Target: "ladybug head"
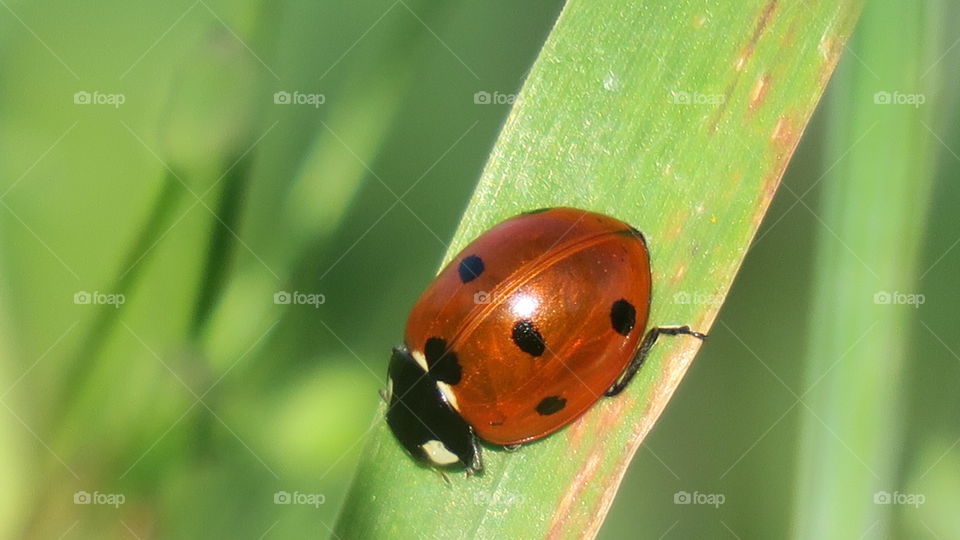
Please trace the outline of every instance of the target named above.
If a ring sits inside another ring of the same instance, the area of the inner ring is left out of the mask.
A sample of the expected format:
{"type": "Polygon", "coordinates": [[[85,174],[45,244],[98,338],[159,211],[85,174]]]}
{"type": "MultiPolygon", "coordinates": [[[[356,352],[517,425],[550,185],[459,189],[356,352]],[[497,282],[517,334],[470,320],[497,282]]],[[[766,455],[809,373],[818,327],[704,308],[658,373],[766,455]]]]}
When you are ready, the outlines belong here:
{"type": "Polygon", "coordinates": [[[479,447],[473,430],[449,404],[436,383],[405,348],[394,348],[388,371],[387,409],[386,420],[398,441],[418,460],[432,466],[443,466],[462,464],[468,474],[479,473],[482,469],[479,447]]]}

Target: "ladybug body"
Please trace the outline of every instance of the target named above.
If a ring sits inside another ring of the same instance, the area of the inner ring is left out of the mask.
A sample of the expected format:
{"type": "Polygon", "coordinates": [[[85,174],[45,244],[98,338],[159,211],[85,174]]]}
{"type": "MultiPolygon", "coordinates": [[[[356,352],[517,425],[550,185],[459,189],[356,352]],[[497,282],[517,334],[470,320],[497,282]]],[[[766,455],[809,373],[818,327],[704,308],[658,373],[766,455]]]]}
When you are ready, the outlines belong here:
{"type": "Polygon", "coordinates": [[[511,447],[542,438],[575,420],[603,396],[617,394],[635,373],[659,333],[702,335],[685,328],[654,328],[644,340],[651,295],[650,257],[642,234],[624,222],[595,213],[569,208],[555,208],[523,214],[501,223],[475,240],[444,268],[419,299],[408,318],[403,347],[395,349],[389,367],[387,422],[401,443],[419,460],[438,465],[463,464],[469,473],[482,471],[478,438],[490,443],[511,447]]]}

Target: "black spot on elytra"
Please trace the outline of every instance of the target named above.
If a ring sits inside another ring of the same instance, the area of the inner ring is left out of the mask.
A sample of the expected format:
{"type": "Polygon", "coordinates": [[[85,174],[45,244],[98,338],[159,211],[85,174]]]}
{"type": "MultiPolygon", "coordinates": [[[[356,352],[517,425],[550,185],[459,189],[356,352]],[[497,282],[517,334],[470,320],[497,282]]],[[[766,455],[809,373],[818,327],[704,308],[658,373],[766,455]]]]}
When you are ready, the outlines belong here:
{"type": "Polygon", "coordinates": [[[566,404],[566,399],[556,396],[549,396],[540,401],[540,403],[536,406],[536,410],[539,414],[544,416],[553,414],[563,409],[566,404]]]}
{"type": "Polygon", "coordinates": [[[633,305],[623,298],[614,302],[611,307],[610,316],[613,329],[620,334],[625,336],[629,334],[636,322],[636,311],[633,305]]]}
{"type": "Polygon", "coordinates": [[[542,355],[546,348],[543,338],[531,320],[524,319],[519,321],[514,325],[512,333],[512,338],[515,344],[523,351],[533,356],[538,357],[542,355]]]}
{"type": "Polygon", "coordinates": [[[457,384],[461,381],[462,370],[456,354],[447,348],[446,342],[442,338],[432,337],[427,340],[424,347],[424,354],[428,368],[428,374],[434,381],[438,381],[453,385],[457,384]]]}
{"type": "Polygon", "coordinates": [[[552,209],[551,207],[544,207],[546,208],[541,208],[524,212],[522,213],[525,215],[532,215],[537,214],[548,211],[552,209]]]}
{"type": "Polygon", "coordinates": [[[485,268],[483,260],[478,255],[471,255],[461,260],[458,268],[458,272],[462,283],[467,283],[475,279],[481,275],[485,268]]]}

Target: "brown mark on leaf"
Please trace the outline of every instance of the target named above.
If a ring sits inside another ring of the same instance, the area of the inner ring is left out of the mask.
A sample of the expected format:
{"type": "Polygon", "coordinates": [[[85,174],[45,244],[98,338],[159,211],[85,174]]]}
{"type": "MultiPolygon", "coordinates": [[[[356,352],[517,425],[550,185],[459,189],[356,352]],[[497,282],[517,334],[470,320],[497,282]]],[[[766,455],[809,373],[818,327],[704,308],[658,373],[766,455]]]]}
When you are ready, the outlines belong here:
{"type": "Polygon", "coordinates": [[[579,449],[583,441],[584,435],[590,432],[591,422],[586,421],[589,415],[586,415],[581,417],[570,425],[566,430],[569,443],[569,447],[571,451],[575,451],[579,449]]]}
{"type": "Polygon", "coordinates": [[[736,75],[726,89],[723,100],[716,109],[707,132],[714,133],[721,117],[722,117],[738,84],[741,74],[752,57],[760,38],[768,28],[778,6],[779,0],[771,0],[762,10],[758,17],[752,34],[749,40],[742,49],[734,65],[736,75]]]}
{"type": "Polygon", "coordinates": [[[663,238],[664,241],[672,241],[679,237],[683,232],[689,217],[689,209],[686,208],[682,209],[677,209],[674,213],[671,219],[667,222],[663,238]]]}
{"type": "Polygon", "coordinates": [[[803,119],[794,118],[787,114],[780,116],[770,136],[770,141],[774,151],[774,157],[773,168],[764,178],[760,194],[762,203],[756,206],[756,210],[751,218],[755,226],[759,226],[776,191],[791,156],[795,150],[803,131],[805,123],[803,119]]]}
{"type": "Polygon", "coordinates": [[[839,60],[845,41],[826,33],[822,36],[818,46],[818,51],[824,61],[819,72],[818,81],[821,86],[825,86],[834,71],[839,60]]]}
{"type": "Polygon", "coordinates": [[[601,464],[604,450],[601,444],[592,449],[589,455],[574,477],[568,489],[559,502],[550,522],[550,526],[545,537],[549,539],[557,539],[569,536],[571,526],[578,527],[579,523],[572,523],[571,516],[575,513],[573,507],[579,503],[586,488],[594,482],[598,470],[601,464]]]}
{"type": "Polygon", "coordinates": [[[628,395],[620,395],[608,400],[608,406],[601,410],[599,421],[600,433],[606,433],[611,431],[619,425],[624,413],[632,407],[634,400],[628,395]]]}
{"type": "Polygon", "coordinates": [[[741,51],[735,66],[738,72],[742,71],[751,58],[754,52],[760,37],[767,28],[778,5],[778,0],[771,0],[762,10],[756,24],[751,38],[741,51]]]}
{"type": "Polygon", "coordinates": [[[592,415],[585,415],[576,421],[567,428],[569,447],[571,451],[576,451],[583,445],[584,436],[593,433],[603,434],[616,428],[620,419],[626,410],[628,410],[634,406],[635,400],[625,393],[603,401],[603,407],[598,407],[599,417],[592,415]]]}
{"type": "Polygon", "coordinates": [[[736,170],[731,176],[729,182],[727,186],[727,192],[723,196],[724,200],[728,200],[732,198],[738,192],[741,187],[742,182],[744,176],[742,170],[736,170]]]}
{"type": "Polygon", "coordinates": [[[770,78],[769,74],[765,74],[758,78],[749,96],[749,107],[751,111],[756,111],[763,103],[770,85],[770,78]]]}
{"type": "Polygon", "coordinates": [[[789,25],[786,31],[782,34],[781,43],[784,47],[788,47],[794,42],[797,32],[797,28],[800,23],[800,18],[794,18],[789,25]]]}
{"type": "Polygon", "coordinates": [[[801,133],[803,129],[792,119],[786,115],[781,115],[771,134],[771,140],[778,160],[782,160],[792,154],[801,133]]]}
{"type": "Polygon", "coordinates": [[[671,284],[677,284],[681,282],[685,276],[687,271],[687,267],[685,264],[681,264],[674,272],[670,279],[671,284]]]}

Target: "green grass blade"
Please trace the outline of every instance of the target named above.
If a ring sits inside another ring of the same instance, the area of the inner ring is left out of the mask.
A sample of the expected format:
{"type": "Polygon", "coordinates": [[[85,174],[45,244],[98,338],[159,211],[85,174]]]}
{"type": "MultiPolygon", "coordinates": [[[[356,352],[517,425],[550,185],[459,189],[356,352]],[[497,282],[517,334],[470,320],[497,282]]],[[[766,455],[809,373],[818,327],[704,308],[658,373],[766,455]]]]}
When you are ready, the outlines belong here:
{"type": "MultiPolygon", "coordinates": [[[[655,291],[651,324],[685,323],[707,330],[717,313],[720,303],[683,300],[725,295],[862,7],[860,1],[813,5],[757,1],[723,5],[702,1],[622,3],[573,0],[567,5],[539,57],[506,124],[447,255],[447,259],[490,225],[521,211],[545,206],[570,205],[607,213],[634,224],[646,234],[652,253],[655,291]]],[[[602,402],[574,426],[512,454],[488,449],[486,474],[476,479],[455,475],[450,486],[416,464],[401,450],[378,415],[336,532],[340,538],[475,537],[485,538],[588,537],[596,534],[628,463],[681,379],[699,345],[695,339],[664,340],[625,394],[602,402]]]]}
{"type": "Polygon", "coordinates": [[[900,485],[900,458],[904,449],[902,399],[913,321],[918,315],[918,256],[924,234],[939,145],[935,133],[947,100],[932,100],[950,62],[937,63],[937,57],[951,45],[924,23],[942,15],[942,6],[933,2],[909,4],[873,4],[868,8],[850,46],[856,53],[839,73],[828,115],[830,144],[826,156],[817,253],[808,353],[798,477],[798,495],[794,516],[798,538],[835,538],[890,537],[890,515],[896,507],[885,500],[905,491],[900,485]]]}

